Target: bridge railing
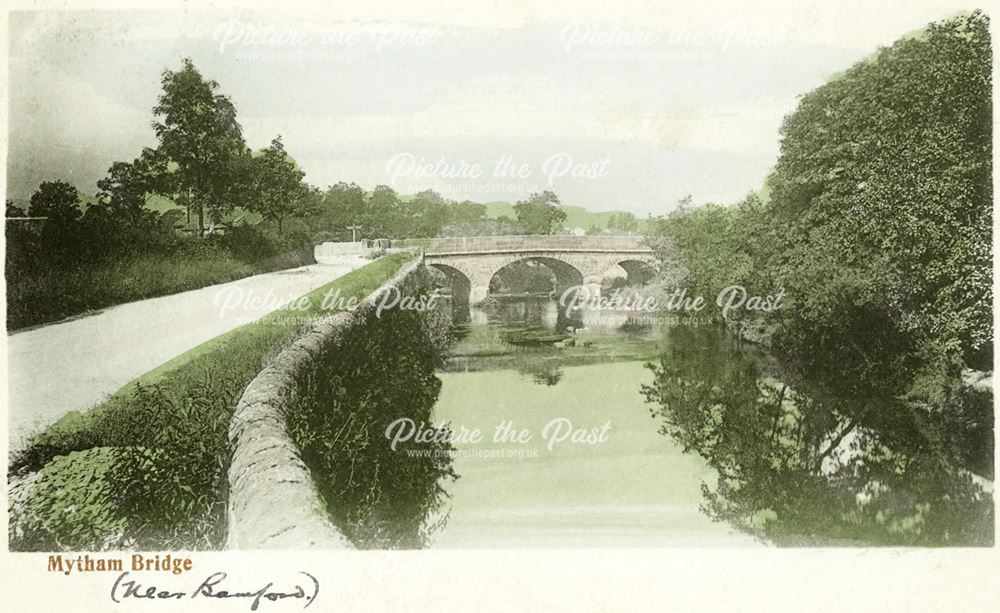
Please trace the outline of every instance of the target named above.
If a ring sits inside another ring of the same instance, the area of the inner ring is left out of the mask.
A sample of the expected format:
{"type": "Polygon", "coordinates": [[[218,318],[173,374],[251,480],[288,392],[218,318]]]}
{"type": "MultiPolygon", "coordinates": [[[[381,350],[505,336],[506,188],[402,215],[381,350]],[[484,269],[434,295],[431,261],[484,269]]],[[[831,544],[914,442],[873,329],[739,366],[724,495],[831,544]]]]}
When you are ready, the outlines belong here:
{"type": "Polygon", "coordinates": [[[399,239],[391,241],[391,248],[420,248],[429,254],[459,252],[464,253],[498,251],[539,250],[576,250],[621,251],[645,250],[641,236],[580,236],[558,235],[514,235],[510,236],[485,236],[418,239],[399,239]]]}

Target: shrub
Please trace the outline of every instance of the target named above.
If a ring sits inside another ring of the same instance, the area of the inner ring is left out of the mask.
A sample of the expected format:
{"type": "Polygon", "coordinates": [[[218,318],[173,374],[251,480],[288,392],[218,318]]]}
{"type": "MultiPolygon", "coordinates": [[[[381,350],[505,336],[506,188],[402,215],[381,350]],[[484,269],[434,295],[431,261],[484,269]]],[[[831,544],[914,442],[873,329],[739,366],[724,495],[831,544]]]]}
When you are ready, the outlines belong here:
{"type": "MultiPolygon", "coordinates": [[[[441,384],[434,374],[450,320],[436,310],[421,312],[392,309],[348,329],[322,357],[319,366],[302,384],[288,415],[289,432],[300,449],[333,521],[356,546],[367,548],[412,548],[425,546],[431,533],[443,525],[445,518],[439,514],[447,495],[441,481],[458,478],[451,466],[449,442],[416,443],[408,440],[393,451],[384,432],[395,419],[404,418],[429,425],[441,384]],[[420,456],[409,453],[420,449],[420,456]]],[[[429,292],[425,278],[417,294],[429,292]]]]}
{"type": "Polygon", "coordinates": [[[114,484],[109,476],[119,450],[108,447],[96,447],[54,458],[44,469],[31,491],[27,506],[30,538],[21,542],[11,541],[11,549],[83,549],[96,550],[120,545],[120,538],[127,528],[128,520],[120,513],[114,484]]]}

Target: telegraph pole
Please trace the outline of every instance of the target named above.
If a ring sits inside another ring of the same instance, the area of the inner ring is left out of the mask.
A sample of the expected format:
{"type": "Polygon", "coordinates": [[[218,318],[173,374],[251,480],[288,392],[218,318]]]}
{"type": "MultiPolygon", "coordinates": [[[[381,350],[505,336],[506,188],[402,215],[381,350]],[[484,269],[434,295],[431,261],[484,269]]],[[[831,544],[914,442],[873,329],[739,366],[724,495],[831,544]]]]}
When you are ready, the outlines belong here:
{"type": "Polygon", "coordinates": [[[351,225],[353,226],[348,226],[344,227],[352,231],[352,242],[357,242],[356,234],[357,230],[361,230],[361,226],[357,225],[351,225]]]}

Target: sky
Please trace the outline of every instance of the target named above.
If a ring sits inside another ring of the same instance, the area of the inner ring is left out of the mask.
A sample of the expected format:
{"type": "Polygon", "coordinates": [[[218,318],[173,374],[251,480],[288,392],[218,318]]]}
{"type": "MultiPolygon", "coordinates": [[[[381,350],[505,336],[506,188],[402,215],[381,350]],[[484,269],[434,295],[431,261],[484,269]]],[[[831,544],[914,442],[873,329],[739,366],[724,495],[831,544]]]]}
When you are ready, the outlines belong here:
{"type": "Polygon", "coordinates": [[[322,187],[344,180],[370,188],[383,183],[405,194],[431,188],[454,200],[513,201],[540,190],[554,190],[564,203],[595,210],[628,210],[640,216],[666,213],[688,193],[698,202],[733,203],[760,187],[779,154],[779,127],[799,97],[901,35],[958,11],[946,1],[872,8],[869,3],[794,3],[762,14],[743,5],[684,4],[634,5],[616,11],[600,4],[588,12],[558,2],[547,8],[470,12],[346,5],[335,12],[167,11],[23,11],[10,14],[7,197],[23,203],[43,180],[65,180],[90,195],[113,161],[134,159],[145,146],[156,146],[151,124],[163,70],[178,69],[184,56],[234,100],[248,145],[261,149],[278,133],[312,184],[322,187]]]}

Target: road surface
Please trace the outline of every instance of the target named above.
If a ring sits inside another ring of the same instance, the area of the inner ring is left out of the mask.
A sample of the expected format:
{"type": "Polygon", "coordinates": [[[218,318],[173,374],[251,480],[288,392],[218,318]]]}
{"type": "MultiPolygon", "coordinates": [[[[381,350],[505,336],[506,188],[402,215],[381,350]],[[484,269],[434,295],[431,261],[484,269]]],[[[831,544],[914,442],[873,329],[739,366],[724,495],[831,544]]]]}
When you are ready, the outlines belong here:
{"type": "Polygon", "coordinates": [[[341,256],[334,262],[263,274],[187,292],[110,307],[95,314],[8,335],[9,425],[9,449],[19,449],[28,438],[70,411],[91,408],[132,380],[188,350],[225,332],[255,320],[298,297],[370,262],[358,256],[341,256]]]}

